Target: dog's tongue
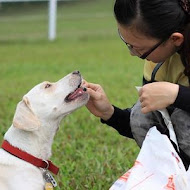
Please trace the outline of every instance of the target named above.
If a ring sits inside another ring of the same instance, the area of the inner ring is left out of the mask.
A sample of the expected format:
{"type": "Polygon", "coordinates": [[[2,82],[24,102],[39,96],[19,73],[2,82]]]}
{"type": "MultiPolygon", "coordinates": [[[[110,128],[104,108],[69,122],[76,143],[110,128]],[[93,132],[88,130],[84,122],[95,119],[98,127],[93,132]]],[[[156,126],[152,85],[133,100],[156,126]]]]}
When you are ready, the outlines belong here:
{"type": "Polygon", "coordinates": [[[69,95],[67,99],[69,100],[73,100],[80,96],[84,93],[84,90],[81,88],[77,88],[73,93],[69,95]]]}

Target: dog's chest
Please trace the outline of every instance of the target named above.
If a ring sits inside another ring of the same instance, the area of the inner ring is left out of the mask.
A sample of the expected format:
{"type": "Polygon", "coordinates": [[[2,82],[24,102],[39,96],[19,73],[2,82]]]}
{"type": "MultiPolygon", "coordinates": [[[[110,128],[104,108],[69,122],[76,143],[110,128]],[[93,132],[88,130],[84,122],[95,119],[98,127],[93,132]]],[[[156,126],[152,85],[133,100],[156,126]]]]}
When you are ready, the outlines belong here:
{"type": "Polygon", "coordinates": [[[19,190],[33,189],[40,190],[44,190],[44,181],[41,170],[28,163],[13,156],[5,151],[1,149],[0,150],[0,189],[19,190]]]}

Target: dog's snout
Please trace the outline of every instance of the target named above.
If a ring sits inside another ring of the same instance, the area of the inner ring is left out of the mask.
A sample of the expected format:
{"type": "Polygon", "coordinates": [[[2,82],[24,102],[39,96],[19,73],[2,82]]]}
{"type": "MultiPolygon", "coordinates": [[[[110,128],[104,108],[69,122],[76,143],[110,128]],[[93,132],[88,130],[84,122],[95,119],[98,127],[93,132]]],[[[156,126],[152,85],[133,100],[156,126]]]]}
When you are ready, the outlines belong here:
{"type": "Polygon", "coordinates": [[[80,75],[80,71],[76,71],[78,70],[74,71],[73,72],[72,74],[80,75]]]}

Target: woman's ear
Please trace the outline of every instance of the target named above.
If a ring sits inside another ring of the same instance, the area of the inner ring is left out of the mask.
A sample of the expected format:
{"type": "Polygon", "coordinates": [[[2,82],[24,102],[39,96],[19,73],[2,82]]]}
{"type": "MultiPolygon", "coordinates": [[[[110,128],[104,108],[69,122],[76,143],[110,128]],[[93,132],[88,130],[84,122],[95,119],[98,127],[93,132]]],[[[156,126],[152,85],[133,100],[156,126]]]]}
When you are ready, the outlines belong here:
{"type": "Polygon", "coordinates": [[[172,33],[172,35],[170,37],[171,42],[177,47],[181,46],[184,41],[184,37],[182,33],[176,32],[174,33],[172,33]]]}

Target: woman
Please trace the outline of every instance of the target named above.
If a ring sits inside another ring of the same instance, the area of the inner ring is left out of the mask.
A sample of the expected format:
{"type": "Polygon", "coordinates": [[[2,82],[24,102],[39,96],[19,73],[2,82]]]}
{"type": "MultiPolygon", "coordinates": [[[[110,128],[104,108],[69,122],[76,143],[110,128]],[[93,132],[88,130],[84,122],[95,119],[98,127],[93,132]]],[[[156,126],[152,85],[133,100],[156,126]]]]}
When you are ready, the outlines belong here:
{"type": "Polygon", "coordinates": [[[104,91],[100,85],[90,83],[86,82],[87,89],[91,97],[87,105],[87,107],[91,113],[100,118],[102,122],[115,128],[120,134],[134,139],[140,147],[147,133],[152,126],[156,126],[161,133],[168,135],[168,130],[164,123],[160,113],[156,110],[167,108],[170,114],[179,145],[180,149],[180,155],[187,169],[190,163],[190,91],[189,87],[190,83],[190,2],[185,0],[116,0],[114,8],[115,17],[118,25],[118,32],[121,38],[129,49],[132,55],[137,56],[142,59],[146,59],[144,69],[143,87],[139,92],[139,101],[131,108],[123,110],[111,105],[104,91]]]}

